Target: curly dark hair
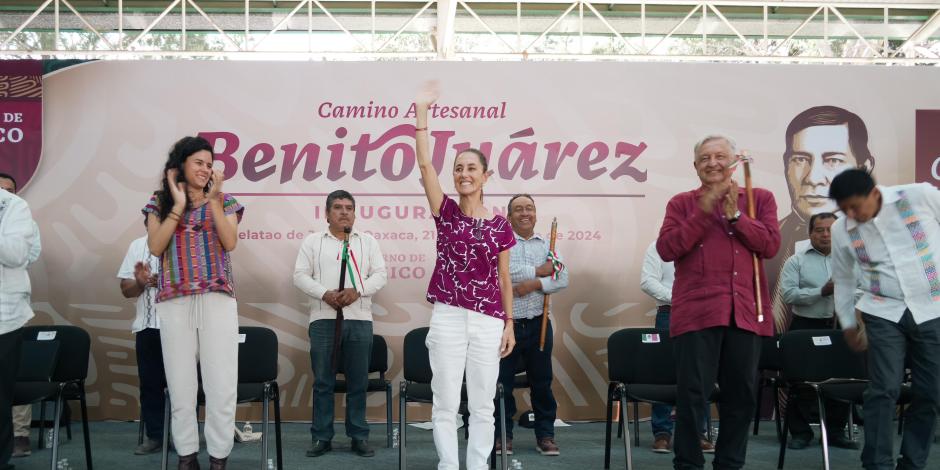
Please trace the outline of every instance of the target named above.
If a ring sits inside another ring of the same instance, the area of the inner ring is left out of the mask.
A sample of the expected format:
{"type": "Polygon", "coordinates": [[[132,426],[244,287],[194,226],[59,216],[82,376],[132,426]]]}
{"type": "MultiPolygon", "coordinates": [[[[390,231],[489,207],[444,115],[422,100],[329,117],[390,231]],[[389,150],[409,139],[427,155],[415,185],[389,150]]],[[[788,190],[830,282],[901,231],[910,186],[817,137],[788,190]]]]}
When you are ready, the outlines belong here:
{"type": "MultiPolygon", "coordinates": [[[[214,162],[214,154],[212,146],[206,139],[196,136],[188,136],[182,138],[173,145],[170,151],[164,167],[161,185],[161,189],[154,192],[158,203],[158,215],[161,222],[164,221],[172,209],[173,203],[172,195],[166,175],[167,171],[171,169],[175,169],[179,171],[179,176],[182,178],[184,174],[183,166],[188,157],[200,151],[206,150],[211,154],[214,162]]],[[[187,193],[186,197],[187,203],[187,210],[192,206],[187,193]]],[[[209,190],[209,185],[202,189],[207,194],[209,190]]]]}

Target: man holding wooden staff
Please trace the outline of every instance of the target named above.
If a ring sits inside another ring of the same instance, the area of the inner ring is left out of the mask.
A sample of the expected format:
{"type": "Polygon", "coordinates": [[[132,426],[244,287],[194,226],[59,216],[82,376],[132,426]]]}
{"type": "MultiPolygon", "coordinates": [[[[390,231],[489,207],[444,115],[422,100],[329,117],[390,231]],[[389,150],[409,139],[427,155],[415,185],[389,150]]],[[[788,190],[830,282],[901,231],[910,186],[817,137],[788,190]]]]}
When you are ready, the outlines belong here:
{"type": "Polygon", "coordinates": [[[368,443],[369,428],[366,419],[366,393],[373,335],[372,312],[372,298],[387,282],[385,263],[377,241],[369,234],[352,229],[355,219],[355,200],[351,194],[341,189],[328,194],[326,203],[328,230],[310,234],[304,239],[296,260],[293,278],[295,286],[309,296],[311,305],[309,330],[311,365],[314,376],[313,393],[313,417],[311,429],[312,443],[306,456],[319,457],[332,449],[335,381],[334,356],[337,351],[341,351],[342,369],[347,384],[346,401],[346,433],[351,439],[351,450],[359,456],[374,457],[374,451],[368,443]],[[347,236],[348,248],[343,248],[347,236]],[[341,268],[345,274],[341,283],[341,268]],[[337,341],[340,348],[333,348],[337,341]]]}
{"type": "MultiPolygon", "coordinates": [[[[514,331],[516,346],[510,354],[501,360],[499,378],[505,390],[506,410],[507,454],[512,454],[512,418],[516,412],[516,403],[512,393],[517,364],[522,360],[530,384],[537,449],[542,455],[555,456],[561,454],[554,438],[554,422],[556,417],[557,403],[551,390],[552,372],[551,354],[553,341],[551,323],[547,319],[550,295],[568,286],[568,271],[562,263],[559,255],[551,249],[551,242],[534,232],[537,220],[534,199],[528,194],[518,194],[511,198],[508,207],[508,217],[516,238],[516,243],[510,250],[510,271],[513,288],[514,331]]],[[[496,453],[502,453],[501,442],[496,439],[496,453]]],[[[497,414],[496,435],[500,434],[500,423],[497,414]]]]}
{"type": "Polygon", "coordinates": [[[772,193],[764,189],[743,190],[732,179],[734,167],[740,161],[731,138],[711,135],[695,144],[693,165],[701,181],[699,189],[678,194],[669,201],[656,249],[664,261],[674,261],[676,270],[669,332],[674,339],[678,384],[674,469],[703,469],[705,463],[699,437],[703,411],[717,381],[721,391],[719,404],[721,423],[713,464],[716,470],[744,468],[749,424],[754,414],[758,357],[760,353],[760,337],[773,335],[773,321],[769,309],[769,295],[760,260],[773,257],[781,245],[776,206],[772,193]]]}

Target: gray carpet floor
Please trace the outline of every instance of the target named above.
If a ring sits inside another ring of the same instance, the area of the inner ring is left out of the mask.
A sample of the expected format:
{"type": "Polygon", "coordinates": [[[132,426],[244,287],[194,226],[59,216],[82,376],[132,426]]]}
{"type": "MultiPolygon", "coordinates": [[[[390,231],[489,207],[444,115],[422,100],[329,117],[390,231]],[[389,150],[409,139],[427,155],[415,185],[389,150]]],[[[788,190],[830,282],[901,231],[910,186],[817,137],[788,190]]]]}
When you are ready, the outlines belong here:
{"type": "MultiPolygon", "coordinates": [[[[556,438],[562,452],[559,457],[545,457],[536,453],[534,437],[531,430],[517,428],[512,459],[518,461],[517,468],[536,470],[565,469],[603,469],[604,445],[604,423],[575,423],[570,427],[561,427],[556,430],[556,438]]],[[[332,452],[317,458],[307,458],[305,453],[310,441],[307,425],[299,423],[284,423],[283,428],[284,469],[398,469],[398,449],[385,448],[385,425],[373,423],[371,444],[377,449],[375,458],[361,458],[351,453],[341,424],[337,424],[332,452]]],[[[94,466],[98,469],[160,469],[160,454],[144,456],[132,455],[137,441],[137,424],[127,422],[93,422],[90,431],[94,466]]],[[[776,468],[778,448],[772,422],[761,423],[761,434],[750,437],[746,468],[750,470],[768,470],[776,468]]],[[[407,453],[409,469],[435,469],[436,459],[431,432],[409,427],[407,453]]],[[[655,454],[649,450],[652,438],[648,423],[641,423],[640,446],[634,449],[634,469],[671,469],[672,454],[655,454]]],[[[823,469],[821,448],[817,440],[805,450],[787,450],[785,470],[823,469]]],[[[259,443],[236,443],[229,462],[228,469],[267,469],[267,464],[262,465],[259,443]]],[[[65,441],[60,448],[60,458],[68,459],[69,470],[86,468],[84,458],[80,423],[74,423],[72,442],[65,441]]],[[[34,428],[32,437],[33,451],[31,456],[10,461],[20,470],[50,469],[50,450],[36,450],[37,432],[34,428]]],[[[860,451],[831,448],[832,469],[860,469],[859,459],[860,451]]],[[[623,442],[614,440],[611,468],[625,468],[623,442]]],[[[927,469],[940,469],[940,444],[934,444],[927,469]]],[[[204,443],[201,458],[202,469],[209,468],[204,443]]],[[[175,469],[176,455],[170,453],[170,468],[175,469]]],[[[270,458],[274,459],[274,447],[272,441],[270,458]]],[[[706,456],[707,469],[711,458],[706,456]]],[[[255,432],[261,427],[255,422],[255,432]]],[[[466,443],[461,439],[461,450],[466,443]]]]}

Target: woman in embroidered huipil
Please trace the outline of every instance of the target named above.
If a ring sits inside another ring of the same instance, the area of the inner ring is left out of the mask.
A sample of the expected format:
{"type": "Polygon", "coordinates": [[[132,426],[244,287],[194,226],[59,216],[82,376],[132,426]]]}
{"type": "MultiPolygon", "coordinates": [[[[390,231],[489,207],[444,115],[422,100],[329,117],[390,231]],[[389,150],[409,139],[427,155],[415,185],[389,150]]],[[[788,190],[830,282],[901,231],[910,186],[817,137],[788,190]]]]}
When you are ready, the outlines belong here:
{"type": "Polygon", "coordinates": [[[424,187],[437,229],[437,246],[436,265],[427,291],[427,300],[434,305],[426,344],[429,348],[432,373],[434,440],[439,459],[438,470],[459,469],[456,420],[465,371],[470,415],[466,463],[469,470],[485,470],[494,439],[494,401],[500,358],[509,354],[515,344],[512,316],[512,286],[509,274],[509,249],[516,242],[509,222],[502,216],[494,216],[482,205],[483,187],[488,178],[486,157],[476,149],[463,150],[456,157],[453,169],[454,184],[459,195],[459,203],[444,194],[429,154],[427,122],[428,109],[438,98],[437,84],[431,83],[416,98],[416,154],[424,187]]]}
{"type": "Polygon", "coordinates": [[[149,250],[160,259],[159,281],[156,310],[161,323],[161,336],[166,374],[172,409],[172,432],[181,470],[198,469],[199,438],[196,411],[197,389],[197,361],[200,365],[206,404],[205,434],[211,470],[224,469],[233,445],[237,382],[238,318],[229,252],[236,248],[237,228],[244,209],[233,197],[221,191],[224,178],[221,170],[212,168],[214,157],[211,145],[202,137],[185,137],[174,144],[165,166],[161,190],[156,191],[143,210],[147,223],[149,250]]]}

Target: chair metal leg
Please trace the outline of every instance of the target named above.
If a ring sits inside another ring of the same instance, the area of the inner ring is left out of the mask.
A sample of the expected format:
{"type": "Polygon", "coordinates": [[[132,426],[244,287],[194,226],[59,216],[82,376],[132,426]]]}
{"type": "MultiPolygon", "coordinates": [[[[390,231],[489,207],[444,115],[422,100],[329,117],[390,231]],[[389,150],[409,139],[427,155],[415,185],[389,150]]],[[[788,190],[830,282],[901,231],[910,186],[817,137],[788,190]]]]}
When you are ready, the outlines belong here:
{"type": "Polygon", "coordinates": [[[270,404],[269,393],[270,384],[265,384],[263,392],[262,405],[262,432],[261,455],[261,470],[266,470],[267,467],[269,443],[269,408],[270,404]]]}
{"type": "Polygon", "coordinates": [[[142,445],[143,443],[144,438],[145,426],[144,420],[141,412],[140,417],[139,415],[138,436],[138,445],[142,445]]]}
{"type": "MultiPolygon", "coordinates": [[[[630,432],[628,426],[624,426],[623,442],[625,451],[626,465],[627,470],[633,470],[632,451],[630,444],[630,432]]],[[[627,405],[625,387],[621,384],[619,387],[621,408],[620,415],[621,422],[624,422],[628,418],[626,409],[627,405]]]]}
{"type": "Polygon", "coordinates": [[[507,441],[507,433],[505,424],[506,420],[505,402],[504,397],[504,392],[502,384],[497,383],[497,392],[499,399],[499,418],[503,424],[500,428],[500,437],[503,451],[500,456],[501,466],[501,470],[508,470],[507,441]]]}
{"type": "Polygon", "coordinates": [[[54,410],[55,414],[54,419],[54,428],[52,429],[53,437],[53,444],[51,455],[50,470],[56,470],[56,464],[57,466],[58,456],[60,417],[60,413],[63,401],[63,387],[60,385],[58,393],[56,398],[54,410]]]}
{"type": "MultiPolygon", "coordinates": [[[[903,428],[905,417],[905,405],[899,405],[898,426],[897,433],[900,437],[903,433],[903,428]]],[[[850,408],[850,415],[851,413],[851,406],[850,408]]]]}
{"type": "Polygon", "coordinates": [[[635,400],[633,404],[634,412],[633,424],[634,426],[634,445],[638,447],[640,446],[639,437],[639,402],[635,400]]]}
{"type": "MultiPolygon", "coordinates": [[[[763,372],[758,370],[758,383],[756,397],[756,406],[754,418],[753,431],[753,435],[757,436],[759,432],[759,427],[761,415],[761,409],[763,393],[763,389],[767,384],[763,379],[763,372]]],[[[709,433],[710,431],[710,425],[709,427],[709,433]]]]}
{"type": "Polygon", "coordinates": [[[611,453],[611,448],[613,405],[614,396],[613,391],[614,391],[613,384],[610,384],[608,390],[606,416],[605,448],[604,463],[604,470],[609,470],[611,453]]]}
{"type": "Polygon", "coordinates": [[[821,444],[823,455],[824,470],[830,470],[829,460],[828,437],[828,432],[826,424],[824,401],[817,386],[813,386],[814,391],[815,391],[819,409],[819,414],[821,437],[821,444]]]}
{"type": "Polygon", "coordinates": [[[712,429],[711,403],[709,403],[706,409],[706,416],[705,414],[706,422],[706,437],[709,442],[713,442],[712,429]]]}
{"type": "Polygon", "coordinates": [[[167,389],[164,389],[165,400],[163,426],[162,458],[161,467],[162,470],[167,470],[168,466],[168,452],[170,428],[170,397],[167,389]]]}
{"type": "Polygon", "coordinates": [[[782,430],[781,413],[779,397],[779,386],[778,382],[774,381],[773,386],[773,408],[775,423],[775,425],[778,441],[782,441],[782,430]]]}
{"type": "Polygon", "coordinates": [[[404,470],[406,468],[406,438],[407,430],[406,411],[407,385],[405,381],[401,381],[400,385],[399,404],[400,409],[399,420],[399,470],[404,470]]]}
{"type": "MultiPolygon", "coordinates": [[[[782,470],[784,465],[786,447],[787,445],[787,437],[789,430],[789,413],[785,413],[783,420],[783,428],[780,440],[780,448],[778,460],[778,470],[782,470]]],[[[787,394],[787,399],[788,407],[795,404],[793,389],[791,386],[787,394]]]]}
{"type": "Polygon", "coordinates": [[[38,449],[44,449],[46,441],[45,434],[45,418],[46,404],[45,400],[40,402],[40,421],[39,438],[38,449]]]}
{"type": "Polygon", "coordinates": [[[275,441],[277,464],[277,470],[283,470],[283,457],[281,435],[281,422],[280,407],[279,388],[276,382],[272,386],[272,399],[274,407],[275,421],[275,441]]]}
{"type": "Polygon", "coordinates": [[[392,388],[390,383],[386,383],[386,400],[387,422],[387,448],[391,448],[392,446],[393,425],[392,400],[392,388]]]}
{"type": "Polygon", "coordinates": [[[848,439],[854,442],[856,438],[854,427],[854,414],[853,409],[855,405],[854,403],[850,403],[848,408],[847,427],[848,439]]]}
{"type": "Polygon", "coordinates": [[[66,429],[66,434],[68,441],[72,441],[71,418],[71,409],[69,405],[67,400],[63,400],[62,407],[63,423],[66,429]]]}
{"type": "Polygon", "coordinates": [[[86,461],[86,468],[89,470],[93,470],[91,449],[89,427],[89,422],[87,413],[86,392],[84,387],[84,383],[78,383],[82,421],[82,423],[86,461]]]}

